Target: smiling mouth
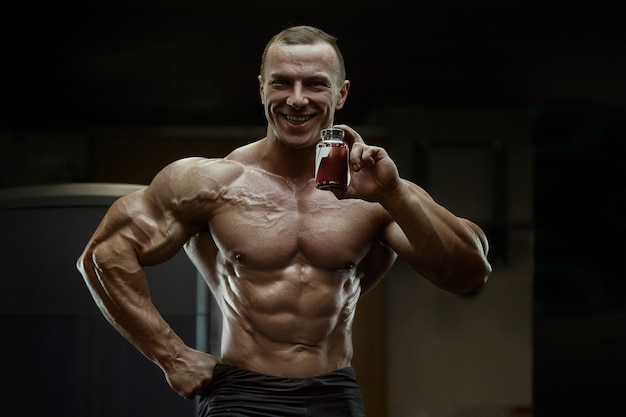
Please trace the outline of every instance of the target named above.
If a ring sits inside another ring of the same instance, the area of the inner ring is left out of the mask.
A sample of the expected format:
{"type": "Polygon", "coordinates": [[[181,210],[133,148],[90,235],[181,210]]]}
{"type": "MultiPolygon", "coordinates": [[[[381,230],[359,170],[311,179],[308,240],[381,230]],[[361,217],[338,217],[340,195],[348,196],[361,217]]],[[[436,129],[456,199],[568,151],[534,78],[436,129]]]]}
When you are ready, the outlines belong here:
{"type": "Polygon", "coordinates": [[[293,115],[283,114],[283,116],[286,120],[292,124],[303,124],[312,118],[312,116],[293,115]]]}

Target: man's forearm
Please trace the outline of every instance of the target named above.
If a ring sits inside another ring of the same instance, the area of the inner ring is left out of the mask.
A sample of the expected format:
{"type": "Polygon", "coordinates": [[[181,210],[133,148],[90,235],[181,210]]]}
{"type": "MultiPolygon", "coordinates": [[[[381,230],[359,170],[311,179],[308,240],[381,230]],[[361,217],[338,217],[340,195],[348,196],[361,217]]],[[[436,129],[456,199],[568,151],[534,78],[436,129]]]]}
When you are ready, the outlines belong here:
{"type": "Polygon", "coordinates": [[[461,293],[472,292],[484,285],[491,269],[487,259],[487,241],[481,229],[467,220],[456,216],[437,203],[422,189],[407,181],[403,181],[392,191],[384,194],[380,202],[403,231],[411,246],[411,250],[400,254],[421,273],[436,284],[451,291],[461,293]]]}
{"type": "Polygon", "coordinates": [[[149,359],[165,370],[170,367],[178,352],[185,347],[184,342],[175,333],[154,306],[151,299],[144,273],[139,264],[131,268],[129,261],[112,265],[110,261],[99,262],[93,252],[88,252],[79,259],[77,265],[93,298],[101,312],[110,324],[149,359]]]}

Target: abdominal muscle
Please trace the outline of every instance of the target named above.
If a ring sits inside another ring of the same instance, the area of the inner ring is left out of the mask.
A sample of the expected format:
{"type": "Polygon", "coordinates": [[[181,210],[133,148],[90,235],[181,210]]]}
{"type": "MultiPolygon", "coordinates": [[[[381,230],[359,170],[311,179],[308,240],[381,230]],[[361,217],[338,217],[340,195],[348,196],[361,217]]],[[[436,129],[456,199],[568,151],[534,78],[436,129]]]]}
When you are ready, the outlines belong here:
{"type": "Polygon", "coordinates": [[[294,263],[279,271],[251,271],[239,268],[236,275],[225,274],[221,276],[218,294],[223,314],[222,345],[222,362],[268,374],[289,377],[303,377],[323,374],[350,365],[352,354],[351,328],[361,287],[354,268],[332,271],[315,268],[302,263],[294,263]]]}
{"type": "Polygon", "coordinates": [[[221,353],[223,362],[266,374],[290,377],[304,377],[324,374],[350,365],[352,356],[351,329],[361,288],[363,261],[377,235],[381,217],[378,206],[356,200],[339,200],[330,192],[317,190],[311,180],[305,187],[293,189],[271,175],[259,170],[248,170],[229,186],[211,209],[209,227],[190,240],[186,247],[188,255],[205,278],[221,309],[223,317],[221,353]]]}

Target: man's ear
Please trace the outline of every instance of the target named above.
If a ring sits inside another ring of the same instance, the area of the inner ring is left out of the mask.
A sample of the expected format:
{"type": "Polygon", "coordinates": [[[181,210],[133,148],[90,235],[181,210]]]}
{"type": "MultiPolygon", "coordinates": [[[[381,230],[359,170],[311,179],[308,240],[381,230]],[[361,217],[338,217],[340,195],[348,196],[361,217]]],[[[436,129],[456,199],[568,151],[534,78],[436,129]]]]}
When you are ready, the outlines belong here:
{"type": "Polygon", "coordinates": [[[259,87],[259,91],[261,99],[262,104],[265,105],[264,92],[264,84],[263,80],[262,75],[258,75],[259,87]]]}
{"type": "Polygon", "coordinates": [[[339,92],[337,103],[335,108],[336,110],[340,110],[344,105],[347,99],[349,89],[350,85],[350,81],[349,80],[345,80],[339,92]]]}

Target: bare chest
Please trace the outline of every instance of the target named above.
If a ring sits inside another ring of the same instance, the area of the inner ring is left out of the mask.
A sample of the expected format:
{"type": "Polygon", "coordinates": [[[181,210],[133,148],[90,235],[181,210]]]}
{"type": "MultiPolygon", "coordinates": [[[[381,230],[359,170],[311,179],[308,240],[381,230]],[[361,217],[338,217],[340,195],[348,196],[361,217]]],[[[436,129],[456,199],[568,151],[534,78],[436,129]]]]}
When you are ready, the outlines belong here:
{"type": "Polygon", "coordinates": [[[380,206],[355,199],[338,200],[331,192],[316,190],[312,182],[299,188],[280,181],[260,177],[232,185],[224,196],[210,222],[211,233],[218,248],[228,261],[255,269],[275,269],[301,263],[324,269],[336,269],[354,266],[361,261],[378,235],[381,225],[380,206]]]}

